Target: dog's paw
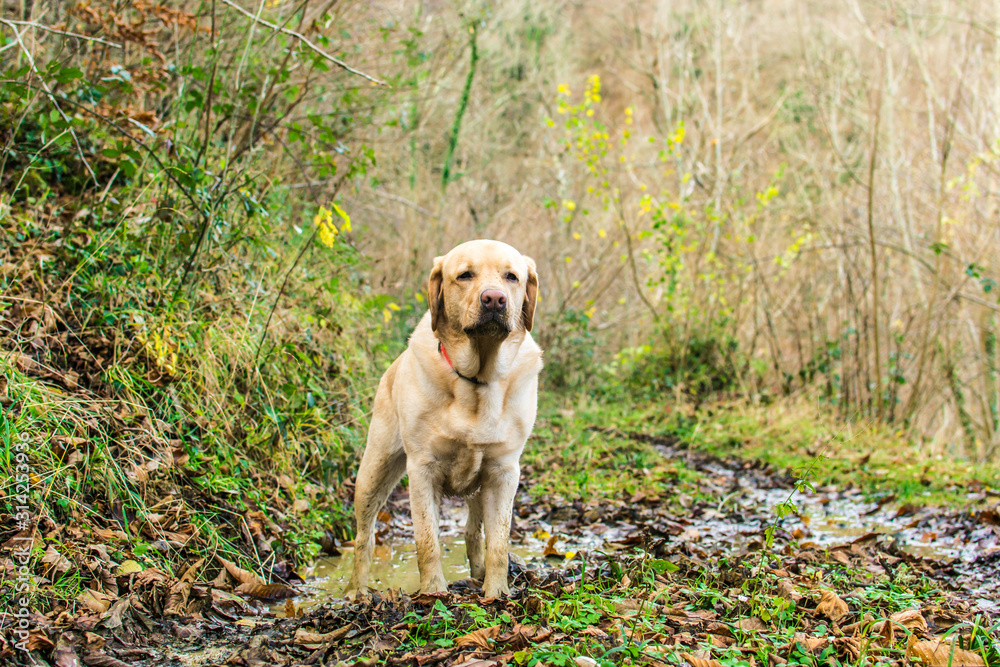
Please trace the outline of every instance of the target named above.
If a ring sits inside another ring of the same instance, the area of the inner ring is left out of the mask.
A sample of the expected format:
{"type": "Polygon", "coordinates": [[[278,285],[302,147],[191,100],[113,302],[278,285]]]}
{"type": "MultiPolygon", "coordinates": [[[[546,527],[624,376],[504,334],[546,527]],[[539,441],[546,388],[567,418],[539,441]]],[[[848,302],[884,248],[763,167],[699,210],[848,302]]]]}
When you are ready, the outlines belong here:
{"type": "Polygon", "coordinates": [[[506,581],[501,582],[503,583],[489,582],[484,585],[482,598],[491,598],[510,597],[510,588],[506,581]]]}
{"type": "Polygon", "coordinates": [[[349,584],[342,593],[342,598],[352,602],[369,598],[371,595],[371,589],[366,586],[360,587],[353,586],[353,584],[349,584]]]}
{"type": "Polygon", "coordinates": [[[443,592],[447,592],[447,581],[441,576],[421,584],[419,593],[423,594],[443,592]]]}

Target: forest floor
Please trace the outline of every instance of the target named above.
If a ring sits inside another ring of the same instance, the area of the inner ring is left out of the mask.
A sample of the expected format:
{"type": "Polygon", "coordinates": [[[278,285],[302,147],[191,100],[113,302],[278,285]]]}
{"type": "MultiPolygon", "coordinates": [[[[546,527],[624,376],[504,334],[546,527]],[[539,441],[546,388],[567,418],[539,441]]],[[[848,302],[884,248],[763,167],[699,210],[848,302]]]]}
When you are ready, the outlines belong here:
{"type": "MultiPolygon", "coordinates": [[[[824,464],[803,470],[737,455],[698,433],[708,425],[726,422],[729,434],[754,415],[720,411],[707,421],[675,420],[641,431],[631,429],[651,416],[547,406],[526,454],[512,542],[510,599],[479,599],[477,582],[464,578],[460,508],[447,502],[443,534],[450,556],[448,593],[416,595],[407,494],[400,488],[379,519],[380,592],[353,604],[336,598],[351,559],[349,543],[339,545],[346,554],[304,574],[287,573],[288,584],[269,583],[228,561],[218,577],[206,582],[202,560],[177,577],[131,561],[115,563],[109,577],[119,594],[96,596],[91,608],[78,604],[35,616],[34,656],[55,665],[324,665],[328,664],[457,665],[523,665],[668,664],[695,667],[892,663],[950,667],[1000,664],[1000,547],[999,493],[990,469],[960,478],[914,465],[916,484],[897,466],[901,478],[875,492],[865,478],[885,479],[870,453],[851,475],[824,464]],[[920,502],[950,497],[954,510],[920,502]]],[[[808,455],[788,446],[781,461],[808,455]]],[[[5,658],[26,663],[8,644],[5,658]]],[[[780,438],[782,418],[772,422],[780,438]]]]}

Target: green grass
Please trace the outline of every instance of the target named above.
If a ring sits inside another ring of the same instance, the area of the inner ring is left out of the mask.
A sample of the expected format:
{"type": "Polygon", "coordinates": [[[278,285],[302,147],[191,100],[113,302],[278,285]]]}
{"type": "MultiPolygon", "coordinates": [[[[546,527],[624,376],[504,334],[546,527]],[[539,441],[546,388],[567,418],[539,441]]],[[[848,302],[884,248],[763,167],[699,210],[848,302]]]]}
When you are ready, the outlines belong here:
{"type": "Polygon", "coordinates": [[[649,498],[664,496],[669,489],[672,494],[663,500],[673,500],[679,491],[693,496],[698,493],[699,473],[686,467],[681,461],[667,459],[649,443],[629,438],[625,434],[633,427],[639,413],[626,402],[596,402],[584,397],[569,398],[543,394],[536,426],[522,458],[522,466],[526,471],[524,478],[530,482],[528,490],[533,499],[551,502],[621,498],[642,494],[649,498]]]}
{"type": "MultiPolygon", "coordinates": [[[[484,604],[468,599],[436,600],[407,605],[404,623],[389,627],[396,617],[377,613],[361,621],[346,617],[361,626],[358,631],[393,637],[396,647],[365,659],[389,665],[391,655],[419,655],[462,646],[461,636],[491,627],[484,651],[510,655],[510,664],[525,666],[590,664],[586,657],[602,666],[629,664],[689,664],[682,654],[698,651],[727,667],[774,664],[825,665],[867,664],[870,658],[902,661],[912,632],[898,624],[891,640],[880,634],[876,622],[910,609],[928,615],[941,608],[954,608],[953,601],[939,586],[905,565],[876,575],[869,567],[878,555],[858,556],[846,565],[817,550],[801,560],[796,553],[773,554],[763,561],[714,559],[694,567],[653,559],[639,552],[616,555],[604,561],[578,564],[568,577],[554,577],[529,588],[515,601],[484,604]],[[846,614],[835,621],[819,610],[822,593],[837,595],[846,606],[846,614]],[[519,626],[527,633],[527,642],[511,644],[510,633],[519,626]]],[[[963,636],[962,645],[984,657],[989,665],[997,664],[996,631],[983,616],[968,615],[953,631],[963,636]]]]}
{"type": "Polygon", "coordinates": [[[711,404],[697,411],[681,404],[596,400],[584,395],[542,393],[537,423],[521,462],[531,474],[529,492],[534,499],[590,500],[637,495],[661,496],[667,488],[696,496],[700,472],[685,467],[683,461],[664,458],[649,442],[631,438],[626,434],[641,434],[678,440],[678,446],[729,459],[760,461],[796,479],[804,478],[816,487],[832,485],[842,488],[858,488],[872,500],[893,496],[897,504],[949,507],[996,501],[1000,496],[1000,464],[972,462],[955,457],[954,452],[935,452],[930,444],[909,438],[901,431],[867,422],[843,423],[832,412],[802,399],[752,407],[743,402],[711,404]],[[970,500],[969,492],[980,492],[970,500]]]}
{"type": "Polygon", "coordinates": [[[761,406],[749,406],[744,403],[720,403],[709,406],[696,413],[680,411],[660,415],[644,429],[658,434],[675,436],[697,449],[722,457],[762,461],[797,478],[809,471],[810,481],[816,486],[834,485],[843,488],[858,488],[871,499],[893,496],[898,504],[960,506],[969,504],[969,491],[981,491],[975,502],[995,500],[1000,496],[1000,464],[968,461],[925,442],[908,437],[903,431],[870,422],[841,422],[836,415],[804,398],[761,406]]]}

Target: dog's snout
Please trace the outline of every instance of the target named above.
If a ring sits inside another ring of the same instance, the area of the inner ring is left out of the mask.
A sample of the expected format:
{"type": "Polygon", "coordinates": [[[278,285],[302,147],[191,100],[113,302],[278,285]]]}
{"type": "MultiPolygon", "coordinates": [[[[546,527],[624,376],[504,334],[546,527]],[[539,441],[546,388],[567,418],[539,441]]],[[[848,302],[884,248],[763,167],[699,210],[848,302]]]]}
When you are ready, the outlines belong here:
{"type": "Polygon", "coordinates": [[[497,311],[504,310],[507,303],[507,298],[505,292],[498,290],[486,290],[481,293],[480,299],[483,306],[486,310],[497,311]]]}

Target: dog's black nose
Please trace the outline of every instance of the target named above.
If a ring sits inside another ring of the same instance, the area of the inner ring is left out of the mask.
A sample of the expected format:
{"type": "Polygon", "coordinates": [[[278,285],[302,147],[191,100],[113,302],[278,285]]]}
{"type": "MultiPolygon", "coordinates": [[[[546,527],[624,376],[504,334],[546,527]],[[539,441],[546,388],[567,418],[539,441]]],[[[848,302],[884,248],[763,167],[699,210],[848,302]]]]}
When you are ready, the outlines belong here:
{"type": "Polygon", "coordinates": [[[497,290],[485,290],[481,295],[480,299],[483,306],[486,310],[497,311],[504,310],[507,303],[507,298],[504,292],[497,290]]]}

